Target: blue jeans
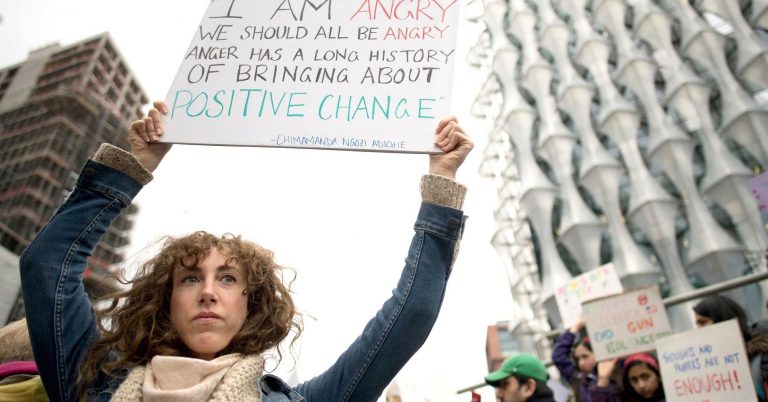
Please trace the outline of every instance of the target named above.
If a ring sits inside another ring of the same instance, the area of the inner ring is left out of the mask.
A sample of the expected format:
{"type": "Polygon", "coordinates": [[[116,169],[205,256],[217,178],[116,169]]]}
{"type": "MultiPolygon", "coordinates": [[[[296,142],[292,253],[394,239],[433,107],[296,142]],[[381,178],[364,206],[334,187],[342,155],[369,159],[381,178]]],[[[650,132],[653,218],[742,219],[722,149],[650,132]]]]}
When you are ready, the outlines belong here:
{"type": "MultiPolygon", "coordinates": [[[[141,188],[140,184],[122,172],[93,161],[87,162],[72,193],[25,251],[20,260],[21,277],[30,336],[38,367],[47,392],[52,401],[76,401],[75,385],[81,362],[98,336],[94,314],[82,283],[87,258],[114,218],[129,205],[141,188]]],[[[327,371],[293,389],[276,377],[269,375],[262,376],[259,384],[264,402],[289,401],[375,401],[398,372],[425,341],[438,315],[453,262],[454,250],[462,234],[466,217],[458,210],[423,202],[414,227],[415,231],[401,277],[392,295],[366,326],[362,333],[327,371]]],[[[123,379],[124,372],[98,378],[88,393],[91,400],[108,401],[123,379]]]]}

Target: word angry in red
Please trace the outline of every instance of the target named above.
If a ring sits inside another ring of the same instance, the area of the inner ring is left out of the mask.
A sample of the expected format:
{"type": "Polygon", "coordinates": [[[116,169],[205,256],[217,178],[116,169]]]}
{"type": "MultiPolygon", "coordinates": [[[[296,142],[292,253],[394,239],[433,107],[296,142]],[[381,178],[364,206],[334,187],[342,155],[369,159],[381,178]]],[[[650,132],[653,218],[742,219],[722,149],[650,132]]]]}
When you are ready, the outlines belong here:
{"type": "Polygon", "coordinates": [[[359,17],[372,21],[384,19],[387,20],[405,20],[422,21],[426,20],[433,21],[445,22],[447,14],[451,8],[457,4],[459,0],[362,0],[362,1],[356,12],[350,17],[350,21],[359,17]]]}

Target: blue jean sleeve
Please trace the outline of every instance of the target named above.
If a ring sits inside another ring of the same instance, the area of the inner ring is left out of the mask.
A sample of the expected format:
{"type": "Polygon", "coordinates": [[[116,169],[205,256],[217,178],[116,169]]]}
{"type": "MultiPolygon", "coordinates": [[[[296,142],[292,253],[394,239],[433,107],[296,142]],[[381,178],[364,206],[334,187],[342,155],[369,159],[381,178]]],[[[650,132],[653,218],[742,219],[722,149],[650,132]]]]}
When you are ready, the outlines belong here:
{"type": "Polygon", "coordinates": [[[424,343],[436,320],[442,303],[447,282],[453,262],[454,252],[463,230],[465,219],[461,211],[428,203],[422,203],[414,234],[400,279],[391,296],[365,327],[362,333],[348,348],[331,367],[319,376],[297,386],[296,390],[310,402],[334,401],[375,401],[399,371],[424,343]]]}
{"type": "Polygon", "coordinates": [[[93,161],[88,161],[82,171],[74,190],[23,253],[20,260],[20,273],[31,343],[40,374],[50,401],[76,401],[75,386],[80,364],[97,335],[94,313],[81,279],[87,266],[87,259],[110,224],[130,203],[141,187],[139,183],[119,171],[93,161]]]}

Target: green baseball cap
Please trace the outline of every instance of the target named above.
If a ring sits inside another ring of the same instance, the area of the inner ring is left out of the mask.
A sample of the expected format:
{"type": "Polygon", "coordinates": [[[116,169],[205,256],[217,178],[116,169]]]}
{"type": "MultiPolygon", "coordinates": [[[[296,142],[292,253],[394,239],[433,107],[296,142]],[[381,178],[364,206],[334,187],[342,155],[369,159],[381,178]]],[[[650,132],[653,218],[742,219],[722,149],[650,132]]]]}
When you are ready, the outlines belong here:
{"type": "Polygon", "coordinates": [[[533,355],[524,353],[520,353],[510,357],[504,361],[499,370],[491,373],[485,377],[486,383],[494,387],[498,386],[500,381],[514,375],[519,375],[535,379],[542,382],[546,382],[548,378],[548,374],[542,361],[533,355]]]}

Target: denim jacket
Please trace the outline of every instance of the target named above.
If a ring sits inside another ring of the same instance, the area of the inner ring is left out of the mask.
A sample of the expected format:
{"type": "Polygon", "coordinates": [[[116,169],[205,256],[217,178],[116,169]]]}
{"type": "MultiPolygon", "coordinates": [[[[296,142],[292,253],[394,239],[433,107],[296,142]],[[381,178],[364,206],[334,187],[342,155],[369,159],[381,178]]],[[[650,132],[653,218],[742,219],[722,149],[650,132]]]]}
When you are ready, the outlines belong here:
{"type": "MultiPolygon", "coordinates": [[[[113,220],[129,205],[143,186],[135,178],[108,164],[88,160],[73,191],[23,254],[19,262],[29,330],[33,350],[46,391],[52,401],[76,401],[76,382],[80,364],[98,334],[93,310],[82,283],[88,257],[113,220]]],[[[263,402],[294,401],[375,401],[391,380],[425,341],[436,320],[466,218],[461,210],[424,201],[421,207],[414,227],[415,231],[400,279],[390,298],[368,323],[362,333],[327,371],[293,389],[274,375],[264,375],[259,382],[263,402]]],[[[97,379],[88,395],[99,401],[108,401],[124,377],[119,374],[97,379]]]]}

